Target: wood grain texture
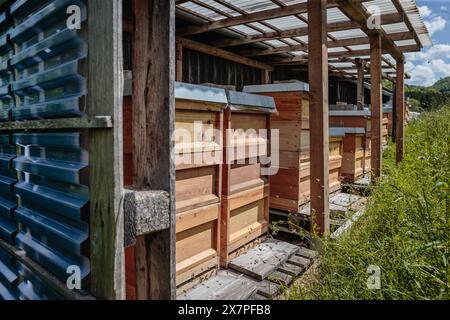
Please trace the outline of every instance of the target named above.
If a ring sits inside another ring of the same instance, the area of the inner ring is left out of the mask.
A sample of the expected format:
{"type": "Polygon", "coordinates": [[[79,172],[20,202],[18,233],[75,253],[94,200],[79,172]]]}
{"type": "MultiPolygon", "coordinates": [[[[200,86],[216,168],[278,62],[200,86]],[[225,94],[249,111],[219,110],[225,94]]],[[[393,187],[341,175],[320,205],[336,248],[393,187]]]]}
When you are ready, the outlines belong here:
{"type": "Polygon", "coordinates": [[[102,129],[91,131],[89,138],[90,168],[90,231],[91,261],[91,293],[99,299],[125,299],[123,227],[123,210],[122,206],[123,186],[122,178],[123,174],[122,153],[122,94],[123,90],[122,45],[122,1],[116,0],[90,0],[88,6],[88,43],[89,47],[88,64],[88,115],[93,116],[111,116],[114,122],[113,129],[102,129]]]}
{"type": "Polygon", "coordinates": [[[324,235],[328,234],[330,230],[329,215],[329,170],[328,166],[329,152],[329,130],[328,107],[328,62],[327,39],[327,1],[323,0],[308,0],[309,38],[309,74],[310,94],[311,98],[310,105],[310,144],[311,178],[310,176],[311,207],[314,213],[316,230],[320,235],[324,235]]]}
{"type": "Polygon", "coordinates": [[[381,84],[382,76],[381,62],[382,50],[381,37],[377,34],[370,36],[370,45],[371,61],[370,65],[371,85],[371,165],[372,177],[377,178],[381,177],[382,163],[382,82],[381,84]]]}
{"type": "Polygon", "coordinates": [[[174,130],[175,109],[174,92],[175,68],[175,41],[174,37],[175,29],[175,0],[133,0],[135,21],[133,59],[133,181],[136,187],[142,190],[160,190],[168,192],[170,196],[170,229],[147,236],[143,239],[138,239],[136,249],[137,299],[175,299],[175,183],[174,144],[171,138],[174,130]]]}
{"type": "Polygon", "coordinates": [[[405,115],[405,103],[404,80],[404,61],[401,60],[397,62],[396,92],[395,90],[396,108],[396,125],[395,123],[396,131],[396,159],[397,163],[401,162],[403,158],[404,154],[404,137],[405,115]]]}

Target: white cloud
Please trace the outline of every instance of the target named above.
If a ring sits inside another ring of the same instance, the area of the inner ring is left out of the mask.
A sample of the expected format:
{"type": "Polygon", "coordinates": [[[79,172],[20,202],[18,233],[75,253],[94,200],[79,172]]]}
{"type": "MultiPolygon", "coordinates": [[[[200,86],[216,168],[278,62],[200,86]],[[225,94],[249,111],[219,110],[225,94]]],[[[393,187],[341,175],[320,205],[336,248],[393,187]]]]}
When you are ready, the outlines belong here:
{"type": "Polygon", "coordinates": [[[445,60],[450,59],[450,44],[436,44],[419,52],[407,53],[404,55],[406,56],[408,61],[413,61],[411,62],[420,61],[427,62],[431,60],[437,59],[441,59],[445,60]]]}
{"type": "Polygon", "coordinates": [[[410,73],[411,79],[406,81],[409,84],[425,86],[430,86],[440,79],[446,77],[450,76],[450,64],[441,59],[436,59],[434,60],[420,62],[422,63],[415,64],[410,61],[408,61],[405,65],[406,72],[410,73]]]}
{"type": "Polygon", "coordinates": [[[448,10],[447,6],[441,6],[440,9],[441,12],[447,12],[448,10]]]}
{"type": "Polygon", "coordinates": [[[426,5],[418,7],[420,15],[424,18],[426,18],[430,16],[431,16],[432,12],[432,10],[427,6],[426,5]]]}
{"type": "Polygon", "coordinates": [[[446,26],[446,20],[440,16],[437,16],[430,20],[425,20],[424,22],[428,30],[430,35],[432,35],[437,32],[444,30],[446,26]]]}

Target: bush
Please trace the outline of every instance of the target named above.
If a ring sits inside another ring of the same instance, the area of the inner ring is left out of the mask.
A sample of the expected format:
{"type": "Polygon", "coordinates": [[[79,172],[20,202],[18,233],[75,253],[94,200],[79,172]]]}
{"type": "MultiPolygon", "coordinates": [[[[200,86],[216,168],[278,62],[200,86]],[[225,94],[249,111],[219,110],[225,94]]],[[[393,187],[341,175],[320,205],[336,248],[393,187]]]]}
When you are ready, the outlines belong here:
{"type": "Polygon", "coordinates": [[[436,112],[424,113],[421,118],[410,124],[406,132],[405,158],[399,167],[395,165],[395,146],[390,146],[385,155],[384,170],[387,175],[373,189],[365,215],[353,225],[352,230],[337,241],[328,239],[324,241],[324,253],[320,260],[315,279],[307,285],[298,286],[290,294],[292,299],[450,299],[450,215],[449,210],[450,198],[449,194],[450,176],[450,108],[446,107],[436,112]],[[381,271],[381,288],[377,290],[369,290],[367,286],[368,269],[371,265],[379,267],[381,271]]]}

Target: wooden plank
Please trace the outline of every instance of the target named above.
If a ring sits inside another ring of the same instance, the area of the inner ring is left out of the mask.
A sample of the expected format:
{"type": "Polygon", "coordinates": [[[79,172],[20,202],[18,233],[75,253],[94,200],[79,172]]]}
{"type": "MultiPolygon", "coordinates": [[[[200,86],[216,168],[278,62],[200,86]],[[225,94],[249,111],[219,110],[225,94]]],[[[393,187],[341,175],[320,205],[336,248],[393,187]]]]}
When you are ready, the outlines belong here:
{"type": "Polygon", "coordinates": [[[252,67],[259,69],[272,71],[273,67],[264,63],[254,60],[245,57],[234,53],[205,44],[184,38],[179,37],[177,40],[182,47],[217,57],[244,65],[252,67]]]}
{"type": "Polygon", "coordinates": [[[235,273],[226,271],[220,271],[216,276],[193,288],[185,293],[178,296],[178,299],[183,300],[248,300],[256,293],[257,289],[255,284],[247,278],[235,273]]]}
{"type": "Polygon", "coordinates": [[[46,130],[69,129],[100,129],[113,128],[113,122],[111,116],[87,116],[80,118],[49,119],[34,120],[26,121],[16,121],[12,122],[0,123],[0,131],[27,130],[41,130],[46,129],[46,130]]]}
{"type": "Polygon", "coordinates": [[[278,270],[289,275],[294,276],[292,277],[297,277],[304,269],[300,266],[293,264],[289,263],[289,261],[279,266],[278,270]]]}
{"type": "Polygon", "coordinates": [[[296,255],[304,257],[310,259],[316,259],[318,256],[318,252],[313,250],[308,249],[304,247],[300,247],[300,248],[296,255]]]}
{"type": "Polygon", "coordinates": [[[311,264],[311,260],[308,258],[303,257],[298,255],[297,255],[290,257],[288,261],[291,265],[292,264],[296,265],[300,267],[304,270],[308,269],[311,264]]]}
{"type": "Polygon", "coordinates": [[[175,110],[174,90],[175,70],[175,40],[173,35],[175,27],[175,0],[134,0],[135,27],[133,53],[133,162],[133,178],[136,188],[143,190],[160,190],[168,192],[170,199],[170,228],[144,237],[137,238],[136,253],[137,299],[175,299],[176,290],[175,241],[175,180],[174,147],[171,137],[174,130],[175,110]]]}
{"type": "Polygon", "coordinates": [[[297,246],[284,242],[272,239],[269,240],[237,258],[233,259],[229,264],[230,268],[260,280],[263,280],[279,268],[279,266],[288,260],[290,256],[294,255],[299,249],[297,246]]]}
{"type": "Polygon", "coordinates": [[[404,61],[400,59],[397,63],[397,71],[395,91],[396,106],[395,110],[396,114],[395,133],[396,131],[396,159],[397,163],[401,162],[403,158],[404,154],[404,137],[405,115],[405,104],[404,81],[404,61]]]}
{"type": "Polygon", "coordinates": [[[269,298],[270,299],[274,297],[280,292],[281,288],[282,287],[278,284],[274,283],[267,280],[262,280],[262,281],[246,276],[244,276],[247,280],[248,281],[255,285],[257,289],[257,294],[262,296],[266,298],[265,299],[269,298]]]}
{"type": "Polygon", "coordinates": [[[371,163],[372,177],[377,178],[381,176],[382,162],[382,96],[381,69],[382,61],[381,63],[382,45],[380,35],[376,34],[370,36],[371,47],[370,51],[371,55],[370,61],[371,91],[371,163]]]}
{"type": "Polygon", "coordinates": [[[329,142],[328,97],[328,65],[327,34],[326,25],[327,19],[326,0],[308,0],[309,38],[309,65],[310,103],[310,160],[311,164],[310,185],[310,189],[311,207],[314,213],[315,220],[312,226],[319,235],[326,235],[330,232],[329,191],[329,150],[327,146],[329,142]]]}
{"type": "Polygon", "coordinates": [[[101,129],[92,131],[89,136],[90,170],[90,233],[91,291],[94,296],[103,299],[125,299],[124,254],[124,233],[122,200],[123,192],[123,185],[122,114],[123,70],[122,63],[123,59],[122,50],[122,1],[118,0],[105,1],[101,0],[91,0],[88,6],[88,44],[89,48],[88,63],[88,93],[87,98],[88,112],[89,116],[111,116],[114,123],[113,129],[101,129]]]}
{"type": "Polygon", "coordinates": [[[287,286],[291,284],[293,280],[293,278],[291,275],[284,273],[280,271],[276,271],[273,273],[268,277],[269,281],[285,286],[287,286]]]}

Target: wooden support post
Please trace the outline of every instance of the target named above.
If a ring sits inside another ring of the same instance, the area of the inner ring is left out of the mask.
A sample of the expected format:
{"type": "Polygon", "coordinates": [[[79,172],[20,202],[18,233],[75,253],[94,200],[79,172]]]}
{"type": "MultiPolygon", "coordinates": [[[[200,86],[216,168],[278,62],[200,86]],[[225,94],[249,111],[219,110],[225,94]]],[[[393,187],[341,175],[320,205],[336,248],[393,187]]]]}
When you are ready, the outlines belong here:
{"type": "Polygon", "coordinates": [[[183,80],[183,47],[181,41],[176,41],[176,81],[182,82],[183,80]]]}
{"type": "Polygon", "coordinates": [[[382,72],[381,65],[382,47],[380,35],[376,34],[370,36],[370,45],[371,61],[370,65],[371,85],[371,149],[371,158],[372,178],[378,178],[381,176],[382,162],[382,81],[382,72]]]}
{"type": "Polygon", "coordinates": [[[397,69],[395,98],[396,102],[396,120],[395,124],[396,140],[396,159],[397,163],[401,162],[403,158],[404,148],[404,133],[405,111],[404,78],[404,60],[397,60],[397,69]]]}
{"type": "Polygon", "coordinates": [[[124,235],[122,199],[123,195],[123,144],[122,140],[123,66],[122,43],[122,0],[91,0],[88,4],[88,44],[89,48],[88,63],[88,93],[87,98],[88,112],[90,116],[111,116],[114,124],[112,128],[106,128],[91,131],[89,137],[90,167],[90,231],[91,293],[96,297],[102,299],[125,299],[124,247],[123,242],[124,235]]]}
{"type": "Polygon", "coordinates": [[[365,82],[364,75],[364,63],[361,59],[357,58],[355,61],[357,69],[357,106],[358,110],[363,110],[364,108],[364,80],[365,82]]]}
{"type": "Polygon", "coordinates": [[[174,130],[175,107],[174,92],[175,68],[175,0],[134,0],[135,30],[134,37],[133,70],[133,158],[134,172],[133,179],[136,189],[143,190],[159,190],[167,192],[170,198],[170,228],[159,232],[137,238],[135,251],[136,261],[137,296],[138,300],[151,299],[174,299],[176,290],[175,275],[175,198],[174,194],[175,184],[174,144],[171,138],[174,130]]]}
{"type": "Polygon", "coordinates": [[[320,235],[324,235],[328,234],[330,230],[329,211],[329,130],[328,107],[328,62],[327,39],[327,0],[308,0],[309,38],[309,79],[311,100],[310,101],[310,160],[311,164],[310,169],[311,212],[315,218],[314,220],[317,231],[320,235]]]}
{"type": "Polygon", "coordinates": [[[265,69],[262,69],[261,72],[261,84],[269,84],[270,82],[270,71],[265,69]]]}

